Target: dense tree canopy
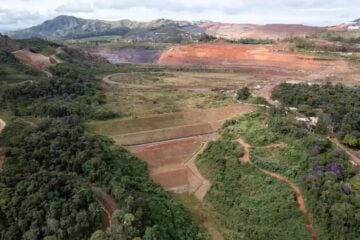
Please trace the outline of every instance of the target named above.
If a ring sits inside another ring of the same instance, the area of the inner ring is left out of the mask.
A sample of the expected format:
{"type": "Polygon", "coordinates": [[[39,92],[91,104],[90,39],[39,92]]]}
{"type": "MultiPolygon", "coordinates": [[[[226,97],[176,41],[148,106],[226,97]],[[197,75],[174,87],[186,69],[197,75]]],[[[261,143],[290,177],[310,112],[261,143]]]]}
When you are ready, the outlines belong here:
{"type": "Polygon", "coordinates": [[[360,90],[357,88],[351,88],[340,84],[334,85],[329,83],[324,85],[292,84],[282,84],[273,90],[273,98],[278,100],[287,106],[298,107],[300,111],[308,115],[318,115],[326,126],[335,131],[345,143],[352,147],[360,147],[358,143],[360,139],[360,90]]]}

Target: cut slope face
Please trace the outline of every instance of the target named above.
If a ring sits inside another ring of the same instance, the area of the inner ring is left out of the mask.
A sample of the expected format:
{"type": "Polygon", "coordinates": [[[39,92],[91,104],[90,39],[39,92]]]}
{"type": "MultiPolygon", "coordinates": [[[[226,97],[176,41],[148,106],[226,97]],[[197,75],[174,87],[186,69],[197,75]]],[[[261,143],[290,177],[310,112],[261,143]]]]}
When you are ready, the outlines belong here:
{"type": "Polygon", "coordinates": [[[158,64],[176,65],[203,65],[248,66],[274,67],[281,68],[303,70],[319,70],[331,66],[347,65],[342,61],[318,61],[312,56],[299,55],[291,53],[277,52],[273,51],[272,46],[248,45],[216,44],[193,44],[191,45],[185,45],[177,46],[169,50],[162,53],[158,61],[158,64]]]}
{"type": "Polygon", "coordinates": [[[103,134],[112,136],[118,143],[126,146],[137,145],[189,137],[209,134],[217,131],[225,121],[254,110],[257,107],[245,104],[237,104],[226,107],[185,112],[155,115],[144,118],[140,118],[132,120],[122,120],[106,121],[94,124],[89,124],[89,127],[96,132],[103,134]]]}
{"type": "Polygon", "coordinates": [[[253,111],[257,108],[251,105],[243,104],[237,104],[231,106],[220,108],[187,112],[168,114],[161,114],[148,117],[131,120],[108,121],[101,124],[97,123],[93,125],[89,125],[94,131],[111,136],[118,143],[127,146],[128,149],[138,157],[148,163],[150,177],[168,191],[179,193],[188,192],[193,193],[200,201],[204,198],[211,185],[209,181],[200,174],[194,163],[196,156],[203,151],[208,141],[217,139],[217,132],[221,127],[225,121],[253,111]]]}
{"type": "Polygon", "coordinates": [[[41,54],[31,52],[27,50],[20,50],[13,52],[13,53],[18,60],[24,64],[25,64],[40,70],[44,70],[44,69],[53,65],[51,62],[49,57],[41,54]]]}
{"type": "Polygon", "coordinates": [[[52,77],[52,73],[45,69],[55,64],[51,63],[50,57],[40,54],[31,52],[31,51],[26,50],[22,49],[24,50],[20,50],[13,52],[14,56],[22,63],[26,65],[30,66],[43,72],[49,77],[52,77]]]}

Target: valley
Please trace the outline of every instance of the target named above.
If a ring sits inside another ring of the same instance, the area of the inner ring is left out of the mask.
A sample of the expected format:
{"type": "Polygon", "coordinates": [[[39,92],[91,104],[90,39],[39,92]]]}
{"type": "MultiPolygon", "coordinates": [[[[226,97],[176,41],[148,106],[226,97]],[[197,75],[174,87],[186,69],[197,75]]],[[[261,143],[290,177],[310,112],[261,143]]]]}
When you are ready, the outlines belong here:
{"type": "Polygon", "coordinates": [[[354,240],[360,237],[360,166],[360,108],[358,43],[357,32],[348,32],[347,27],[355,27],[358,23],[328,27],[315,27],[293,24],[230,24],[206,21],[202,22],[175,21],[163,19],[147,22],[91,20],[67,16],[60,16],[34,27],[0,36],[0,239],[79,239],[102,240],[118,239],[135,240],[241,240],[289,239],[310,240],[354,240]]]}

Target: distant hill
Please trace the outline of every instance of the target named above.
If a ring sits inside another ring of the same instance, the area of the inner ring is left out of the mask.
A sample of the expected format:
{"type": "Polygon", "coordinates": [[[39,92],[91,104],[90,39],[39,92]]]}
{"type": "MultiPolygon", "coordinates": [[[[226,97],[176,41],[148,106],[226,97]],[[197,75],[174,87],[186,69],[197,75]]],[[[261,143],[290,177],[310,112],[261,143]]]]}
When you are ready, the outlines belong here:
{"type": "Polygon", "coordinates": [[[182,22],[176,22],[171,20],[161,19],[149,22],[138,22],[127,20],[111,21],[93,20],[78,18],[71,16],[60,16],[36,26],[22,30],[7,33],[11,38],[20,39],[36,37],[50,39],[75,39],[99,36],[113,36],[113,35],[131,39],[139,40],[172,41],[181,40],[187,38],[190,32],[201,32],[201,29],[196,26],[189,23],[184,25],[182,22]]]}
{"type": "MultiPolygon", "coordinates": [[[[360,27],[360,18],[358,19],[357,19],[351,22],[344,23],[337,25],[329,27],[328,26],[328,30],[337,31],[345,31],[350,29],[348,28],[356,27],[360,27]]],[[[356,28],[355,29],[356,31],[356,28]]]]}
{"type": "Polygon", "coordinates": [[[215,37],[234,40],[247,38],[260,39],[279,39],[308,36],[315,34],[320,28],[306,26],[302,25],[278,24],[261,25],[249,24],[238,24],[222,23],[207,21],[198,22],[180,21],[161,19],[148,22],[138,22],[129,20],[109,21],[85,19],[69,16],[60,16],[36,26],[22,30],[7,33],[11,38],[19,39],[37,37],[51,40],[66,39],[77,39],[104,36],[115,36],[122,39],[143,40],[165,42],[179,42],[205,33],[215,37]]]}

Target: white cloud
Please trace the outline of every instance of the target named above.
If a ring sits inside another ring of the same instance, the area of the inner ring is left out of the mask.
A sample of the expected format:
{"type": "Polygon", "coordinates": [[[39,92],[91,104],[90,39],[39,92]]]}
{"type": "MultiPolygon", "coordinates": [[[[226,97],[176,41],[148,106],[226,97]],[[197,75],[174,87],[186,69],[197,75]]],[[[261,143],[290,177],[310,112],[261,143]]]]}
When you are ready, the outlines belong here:
{"type": "Polygon", "coordinates": [[[181,20],[208,20],[241,23],[256,23],[260,24],[269,23],[298,23],[314,25],[331,25],[359,18],[360,0],[272,0],[268,1],[264,0],[100,0],[0,0],[0,6],[3,10],[0,14],[0,29],[9,28],[23,28],[38,24],[47,19],[55,17],[60,14],[71,15],[86,18],[94,18],[108,20],[128,19],[146,21],[161,18],[167,18],[181,20]]]}
{"type": "Polygon", "coordinates": [[[28,12],[30,11],[13,11],[6,9],[0,9],[0,25],[5,25],[16,24],[23,21],[27,21],[32,22],[37,20],[40,16],[39,14],[28,12]]]}
{"type": "Polygon", "coordinates": [[[69,3],[61,5],[55,9],[55,12],[59,13],[63,13],[67,14],[72,13],[90,13],[94,12],[94,10],[91,5],[90,3],[84,3],[78,2],[76,3],[69,3]]]}

